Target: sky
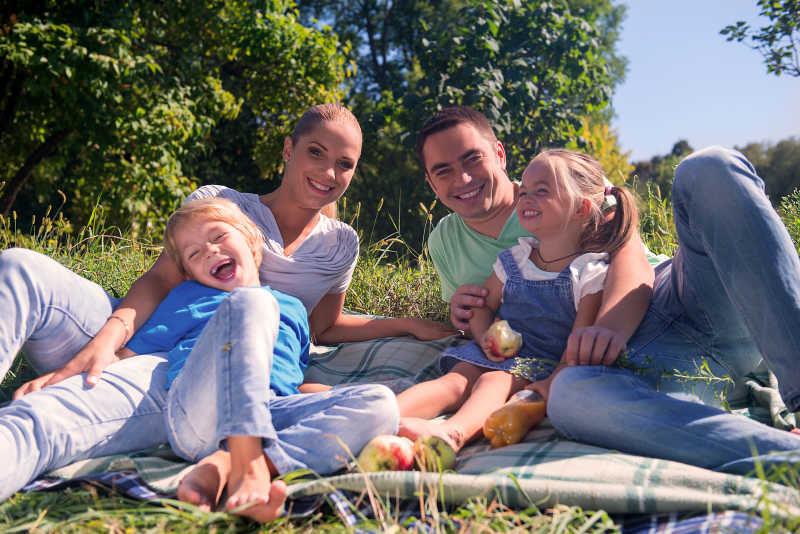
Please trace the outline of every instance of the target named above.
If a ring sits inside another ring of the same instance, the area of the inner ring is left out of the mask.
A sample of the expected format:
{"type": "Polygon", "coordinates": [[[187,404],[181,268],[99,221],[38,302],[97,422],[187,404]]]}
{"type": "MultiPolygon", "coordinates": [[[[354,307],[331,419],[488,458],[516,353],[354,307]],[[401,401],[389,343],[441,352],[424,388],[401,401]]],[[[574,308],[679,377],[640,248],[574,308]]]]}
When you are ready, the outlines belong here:
{"type": "Polygon", "coordinates": [[[778,77],[767,73],[761,54],[743,43],[729,42],[718,32],[727,25],[743,19],[760,28],[767,21],[759,17],[755,0],[626,0],[627,13],[617,51],[629,59],[626,80],[616,88],[613,100],[616,116],[612,123],[623,151],[630,152],[629,161],[634,162],[669,153],[675,142],[685,138],[695,150],[709,145],[742,146],[750,142],[776,142],[791,137],[800,137],[800,78],[784,74],[778,77]]]}

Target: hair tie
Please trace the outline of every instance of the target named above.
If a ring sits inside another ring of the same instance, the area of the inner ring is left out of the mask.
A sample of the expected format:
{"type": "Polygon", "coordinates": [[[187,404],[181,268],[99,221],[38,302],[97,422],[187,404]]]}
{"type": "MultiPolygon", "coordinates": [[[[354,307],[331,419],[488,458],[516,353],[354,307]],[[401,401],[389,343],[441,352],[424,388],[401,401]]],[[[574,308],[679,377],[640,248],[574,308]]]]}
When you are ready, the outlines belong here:
{"type": "Polygon", "coordinates": [[[612,190],[613,188],[613,186],[611,186],[607,185],[606,187],[605,185],[605,193],[604,191],[605,196],[609,196],[613,194],[612,190]]]}

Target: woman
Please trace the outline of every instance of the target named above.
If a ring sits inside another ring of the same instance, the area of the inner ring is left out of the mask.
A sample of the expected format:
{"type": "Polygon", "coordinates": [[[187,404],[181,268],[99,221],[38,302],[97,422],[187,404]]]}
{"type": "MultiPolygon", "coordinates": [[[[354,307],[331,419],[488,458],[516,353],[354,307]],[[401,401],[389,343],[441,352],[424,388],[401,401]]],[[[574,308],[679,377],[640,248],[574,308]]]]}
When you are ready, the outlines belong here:
{"type": "MultiPolygon", "coordinates": [[[[22,386],[15,394],[16,401],[0,412],[0,455],[17,468],[0,476],[0,498],[5,498],[43,472],[81,459],[137,450],[168,441],[163,416],[168,404],[165,383],[166,362],[162,355],[142,355],[120,361],[116,354],[172,288],[184,280],[173,260],[162,254],[147,273],[135,282],[121,303],[100,287],[76,275],[50,259],[27,250],[13,249],[0,253],[0,309],[7,310],[0,318],[0,370],[4,373],[23,344],[29,362],[42,376],[22,386]]],[[[285,140],[282,156],[286,164],[283,180],[277,190],[260,197],[217,186],[200,187],[189,198],[216,196],[228,197],[256,222],[266,237],[260,276],[262,282],[299,298],[308,309],[312,334],[318,342],[352,341],[410,333],[422,339],[432,339],[452,333],[442,325],[429,321],[406,319],[374,319],[342,315],[343,300],[357,259],[358,245],[356,233],[346,224],[327,218],[319,212],[346,192],[361,152],[361,131],[353,114],[336,104],[311,107],[298,122],[292,136],[285,140]]],[[[387,407],[389,395],[376,395],[376,411],[387,407]]],[[[381,426],[365,424],[372,431],[381,426]]]]}

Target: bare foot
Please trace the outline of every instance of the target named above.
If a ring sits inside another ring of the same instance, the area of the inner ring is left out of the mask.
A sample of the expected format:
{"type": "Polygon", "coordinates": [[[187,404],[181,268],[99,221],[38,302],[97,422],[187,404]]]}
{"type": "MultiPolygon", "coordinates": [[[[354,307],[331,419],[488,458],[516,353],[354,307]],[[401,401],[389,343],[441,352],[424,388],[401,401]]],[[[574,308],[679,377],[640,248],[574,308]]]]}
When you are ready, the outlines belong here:
{"type": "Polygon", "coordinates": [[[462,430],[453,426],[447,424],[447,422],[435,422],[424,418],[408,417],[403,417],[400,421],[398,432],[399,436],[407,437],[413,441],[420,437],[429,437],[434,436],[442,439],[457,453],[463,446],[466,440],[462,430]]]}
{"type": "Polygon", "coordinates": [[[219,450],[200,461],[194,469],[180,481],[177,494],[179,500],[193,504],[206,511],[215,509],[230,472],[231,467],[230,456],[226,451],[219,450]]]}
{"type": "Polygon", "coordinates": [[[282,481],[270,482],[268,467],[264,461],[263,467],[248,470],[242,473],[232,473],[228,483],[229,496],[225,504],[225,510],[235,514],[245,516],[262,523],[274,520],[281,515],[282,509],[288,490],[286,484],[282,481]],[[240,510],[235,510],[246,505],[250,505],[240,510]]]}

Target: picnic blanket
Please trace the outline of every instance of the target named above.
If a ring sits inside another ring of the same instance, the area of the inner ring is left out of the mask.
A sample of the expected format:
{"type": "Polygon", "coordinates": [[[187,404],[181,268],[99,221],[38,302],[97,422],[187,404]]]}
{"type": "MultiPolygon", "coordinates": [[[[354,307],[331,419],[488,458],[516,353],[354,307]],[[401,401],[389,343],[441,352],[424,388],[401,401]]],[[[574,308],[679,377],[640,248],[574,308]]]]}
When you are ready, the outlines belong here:
{"type": "MultiPolygon", "coordinates": [[[[534,504],[542,508],[563,504],[591,510],[602,509],[611,514],[653,514],[693,512],[705,514],[717,510],[755,512],[766,501],[770,503],[770,513],[791,516],[800,516],[800,492],[787,486],[748,477],[720,473],[671,461],[631,455],[563,439],[545,420],[519,444],[492,450],[485,439],[468,446],[460,452],[454,471],[441,474],[417,472],[342,473],[320,478],[305,479],[290,485],[290,502],[333,494],[361,493],[369,486],[378,492],[399,499],[417,500],[421,491],[435,490],[443,503],[456,506],[474,497],[495,498],[511,508],[524,508],[534,504]]],[[[306,377],[310,381],[338,384],[381,382],[398,392],[417,382],[438,376],[438,355],[447,346],[464,342],[461,338],[453,337],[434,342],[421,342],[408,338],[396,338],[330,347],[315,347],[306,377]]],[[[179,481],[192,466],[180,461],[167,447],[133,454],[82,461],[49,473],[45,481],[71,479],[111,472],[133,473],[159,496],[174,496],[179,481]]],[[[739,410],[743,414],[783,428],[794,427],[794,417],[782,404],[773,378],[765,371],[749,380],[750,402],[739,410]]]]}

